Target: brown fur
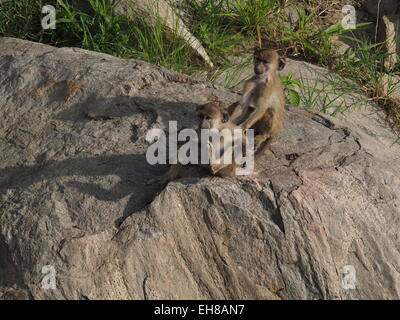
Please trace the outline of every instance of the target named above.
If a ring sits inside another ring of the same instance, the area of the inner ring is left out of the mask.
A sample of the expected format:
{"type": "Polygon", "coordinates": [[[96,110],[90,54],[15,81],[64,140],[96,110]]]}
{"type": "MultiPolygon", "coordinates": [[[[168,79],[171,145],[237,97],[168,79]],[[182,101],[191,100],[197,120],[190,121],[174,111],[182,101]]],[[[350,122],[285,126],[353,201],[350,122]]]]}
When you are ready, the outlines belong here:
{"type": "MultiPolygon", "coordinates": [[[[176,179],[186,176],[191,176],[196,175],[196,173],[202,172],[206,169],[213,174],[223,177],[235,175],[235,170],[239,165],[235,163],[229,164],[186,165],[182,165],[178,163],[171,166],[167,172],[161,176],[154,179],[149,180],[147,184],[159,183],[164,184],[176,179]]],[[[200,129],[216,129],[220,131],[224,129],[228,129],[232,131],[237,128],[242,129],[229,121],[221,122],[224,117],[224,113],[228,114],[224,104],[219,101],[213,101],[196,108],[196,113],[201,119],[198,134],[200,138],[200,129]]],[[[245,144],[242,149],[245,150],[245,144]]]]}
{"type": "MultiPolygon", "coordinates": [[[[201,106],[196,109],[196,113],[199,115],[207,116],[211,118],[213,122],[210,127],[201,124],[199,129],[204,128],[216,129],[219,131],[226,129],[230,130],[233,134],[233,129],[242,129],[230,121],[222,122],[223,117],[225,112],[228,117],[228,111],[223,103],[217,100],[218,101],[213,101],[201,106]]],[[[210,164],[210,171],[214,174],[222,177],[229,176],[234,176],[236,168],[242,165],[234,163],[230,164],[210,164]]],[[[243,152],[245,152],[246,142],[245,137],[242,142],[243,144],[243,152]]],[[[224,143],[233,143],[230,141],[224,141],[224,143]]],[[[231,150],[222,150],[225,152],[229,152],[231,150]]]]}
{"type": "Polygon", "coordinates": [[[254,63],[255,75],[245,83],[243,93],[243,99],[227,108],[231,111],[232,121],[239,125],[245,130],[251,128],[255,130],[255,150],[265,141],[272,136],[281,131],[284,112],[285,99],[283,87],[279,78],[277,71],[282,70],[285,64],[285,60],[279,57],[278,53],[274,50],[268,49],[260,49],[255,51],[254,56],[254,63]]]}

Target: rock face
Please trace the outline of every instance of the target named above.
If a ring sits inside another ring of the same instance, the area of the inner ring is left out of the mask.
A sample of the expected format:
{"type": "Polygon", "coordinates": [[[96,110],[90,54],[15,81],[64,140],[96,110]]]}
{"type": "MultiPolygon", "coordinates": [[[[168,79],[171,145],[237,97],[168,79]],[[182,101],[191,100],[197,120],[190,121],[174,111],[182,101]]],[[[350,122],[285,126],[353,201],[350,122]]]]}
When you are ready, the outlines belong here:
{"type": "Polygon", "coordinates": [[[216,96],[227,102],[235,101],[238,96],[222,88],[195,81],[167,70],[136,60],[123,60],[97,53],[68,48],[61,49],[3,37],[0,44],[0,298],[5,299],[195,299],[199,298],[238,299],[252,298],[271,299],[400,299],[400,186],[399,155],[397,144],[386,145],[357,124],[299,109],[288,109],[284,124],[285,130],[275,138],[256,166],[257,175],[225,179],[208,176],[200,178],[187,177],[170,183],[165,187],[145,185],[146,180],[166,171],[164,166],[154,167],[147,164],[145,155],[148,144],[144,136],[150,128],[165,128],[169,120],[178,120],[179,128],[192,127],[197,123],[192,112],[196,106],[216,96]],[[355,290],[341,283],[355,278],[355,290]],[[47,288],[52,275],[56,276],[55,289],[47,288]],[[348,265],[356,273],[344,274],[348,265]],[[49,265],[55,273],[48,274],[49,265]]]}

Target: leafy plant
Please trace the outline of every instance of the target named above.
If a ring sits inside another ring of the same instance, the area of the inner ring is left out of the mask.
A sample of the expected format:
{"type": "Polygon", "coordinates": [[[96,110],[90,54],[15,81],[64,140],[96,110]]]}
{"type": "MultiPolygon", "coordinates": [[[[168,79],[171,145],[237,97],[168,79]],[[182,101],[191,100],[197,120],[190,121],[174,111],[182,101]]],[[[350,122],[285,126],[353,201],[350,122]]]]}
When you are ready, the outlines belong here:
{"type": "MultiPolygon", "coordinates": [[[[279,41],[283,42],[285,46],[291,49],[293,55],[304,55],[308,60],[317,61],[325,65],[330,65],[331,62],[334,55],[334,45],[331,40],[335,36],[339,36],[349,32],[341,26],[341,22],[338,22],[328,28],[322,27],[312,22],[316,18],[314,13],[307,13],[303,8],[297,9],[298,19],[297,27],[293,30],[287,27],[282,22],[282,36],[279,41]]],[[[361,28],[369,23],[361,23],[356,26],[356,28],[361,28]]]]}
{"type": "Polygon", "coordinates": [[[293,74],[289,72],[287,75],[280,76],[280,78],[287,94],[289,101],[290,105],[295,106],[297,106],[296,107],[300,105],[300,97],[299,93],[294,89],[296,88],[300,88],[302,85],[301,79],[293,78],[293,74]]]}

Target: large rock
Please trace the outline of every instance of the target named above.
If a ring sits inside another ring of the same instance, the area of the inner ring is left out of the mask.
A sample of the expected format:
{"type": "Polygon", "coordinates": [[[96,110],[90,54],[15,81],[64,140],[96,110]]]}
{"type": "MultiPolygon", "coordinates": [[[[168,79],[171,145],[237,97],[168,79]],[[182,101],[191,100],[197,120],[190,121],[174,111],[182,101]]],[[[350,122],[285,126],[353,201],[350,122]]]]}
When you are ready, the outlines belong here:
{"type": "Polygon", "coordinates": [[[355,123],[299,109],[288,109],[284,124],[285,130],[275,138],[257,164],[255,175],[225,179],[215,177],[185,178],[170,183],[163,189],[159,186],[146,186],[145,181],[167,169],[148,165],[145,158],[147,143],[143,137],[150,128],[165,127],[168,120],[178,120],[180,128],[194,126],[196,122],[192,112],[196,106],[215,96],[227,102],[235,101],[239,96],[228,91],[137,60],[122,60],[107,55],[69,48],[60,49],[15,39],[1,38],[0,45],[0,298],[111,299],[209,298],[326,299],[400,299],[400,188],[399,153],[395,142],[387,146],[355,123]],[[355,290],[342,285],[343,273],[355,268],[355,290]],[[49,271],[43,266],[52,266],[56,274],[56,289],[44,289],[49,271]]]}

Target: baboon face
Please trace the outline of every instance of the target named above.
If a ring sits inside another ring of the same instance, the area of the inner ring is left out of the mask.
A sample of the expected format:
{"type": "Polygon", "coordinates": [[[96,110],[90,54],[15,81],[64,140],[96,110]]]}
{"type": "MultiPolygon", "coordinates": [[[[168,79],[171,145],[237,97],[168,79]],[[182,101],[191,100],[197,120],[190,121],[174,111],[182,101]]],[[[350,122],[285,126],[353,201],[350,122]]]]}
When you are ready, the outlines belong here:
{"type": "Polygon", "coordinates": [[[229,115],[227,110],[225,109],[223,104],[219,102],[210,102],[208,103],[197,107],[196,112],[198,116],[200,121],[199,128],[202,129],[210,129],[215,127],[221,123],[226,123],[229,119],[229,115]]]}
{"type": "Polygon", "coordinates": [[[280,57],[276,51],[271,49],[257,49],[254,54],[254,71],[256,75],[260,75],[270,71],[282,70],[285,65],[285,59],[280,57]]]}

